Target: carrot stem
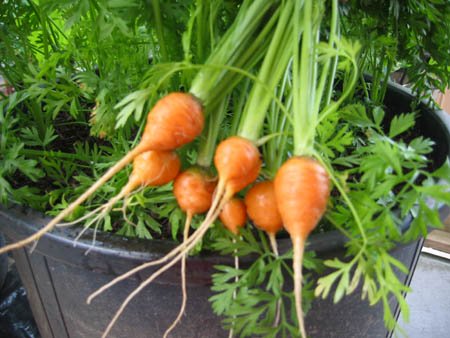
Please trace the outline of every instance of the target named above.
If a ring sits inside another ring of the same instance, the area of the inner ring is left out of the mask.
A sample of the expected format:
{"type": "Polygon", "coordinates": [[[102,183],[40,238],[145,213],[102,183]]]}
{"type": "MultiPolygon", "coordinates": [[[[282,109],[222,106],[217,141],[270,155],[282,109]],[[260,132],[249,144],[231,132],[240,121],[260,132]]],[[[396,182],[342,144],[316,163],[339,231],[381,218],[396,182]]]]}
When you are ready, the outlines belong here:
{"type": "Polygon", "coordinates": [[[226,114],[226,110],[229,97],[230,96],[226,96],[218,106],[211,107],[210,110],[217,112],[209,117],[207,124],[207,128],[205,128],[206,134],[204,137],[205,139],[200,144],[198,152],[197,161],[196,161],[198,165],[207,168],[209,168],[211,165],[215,150],[219,131],[222,126],[222,122],[226,114]]]}
{"type": "MultiPolygon", "coordinates": [[[[269,87],[273,93],[277,85],[282,76],[285,72],[289,62],[291,55],[289,46],[291,42],[289,38],[292,33],[290,22],[292,20],[293,2],[288,2],[283,8],[272,39],[260,70],[258,74],[258,78],[269,87]]],[[[271,101],[271,97],[267,95],[265,89],[257,83],[255,83],[249,95],[249,98],[244,109],[239,130],[239,135],[253,141],[257,140],[261,131],[267,111],[271,101]]]]}

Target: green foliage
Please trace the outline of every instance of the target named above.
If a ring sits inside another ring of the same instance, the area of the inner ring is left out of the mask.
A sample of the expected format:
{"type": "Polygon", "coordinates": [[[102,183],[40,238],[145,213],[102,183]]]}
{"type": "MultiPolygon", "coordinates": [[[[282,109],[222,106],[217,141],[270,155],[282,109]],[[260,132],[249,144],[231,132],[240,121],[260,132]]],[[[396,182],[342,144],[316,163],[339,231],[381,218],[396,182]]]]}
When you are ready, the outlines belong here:
{"type": "MultiPolygon", "coordinates": [[[[341,196],[335,199],[327,219],[348,237],[347,250],[349,260],[342,261],[337,258],[323,262],[332,272],[318,280],[315,295],[325,297],[332,296],[335,303],[361,286],[363,298],[367,298],[370,304],[381,302],[384,308],[384,318],[386,326],[391,329],[395,324],[395,320],[388,301],[393,297],[399,302],[403,316],[408,317],[408,308],[403,296],[410,290],[401,283],[400,276],[409,272],[400,262],[391,256],[389,252],[400,242],[407,243],[427,234],[428,226],[441,227],[438,209],[440,205],[449,203],[450,197],[448,190],[448,163],[434,173],[429,173],[427,155],[431,152],[433,142],[420,136],[406,141],[398,136],[410,132],[415,123],[416,114],[412,113],[397,115],[389,121],[380,107],[366,108],[360,104],[351,104],[342,108],[338,114],[330,116],[326,126],[332,123],[335,136],[333,147],[341,142],[345,144],[344,158],[337,163],[345,168],[341,174],[337,173],[341,187],[337,187],[341,196]],[[345,133],[339,133],[340,129],[353,131],[353,142],[349,144],[345,133]],[[411,216],[410,224],[405,233],[403,223],[411,216]],[[383,131],[382,125],[386,126],[387,132],[383,131]],[[439,185],[438,178],[444,179],[439,185]]],[[[343,155],[335,156],[326,140],[330,138],[329,133],[319,131],[320,146],[329,163],[335,163],[334,157],[339,158],[343,155]]]]}
{"type": "MultiPolygon", "coordinates": [[[[416,111],[393,115],[382,106],[390,72],[401,66],[406,70],[415,90],[424,97],[432,89],[450,84],[448,43],[450,7],[444,0],[414,0],[403,6],[400,1],[341,1],[339,11],[344,14],[339,29],[330,22],[319,28],[325,3],[315,3],[310,10],[315,19],[309,23],[323,42],[314,42],[314,53],[308,56],[311,74],[298,83],[300,56],[295,60],[290,41],[274,41],[273,31],[279,18],[278,1],[201,1],[187,0],[157,1],[95,0],[31,1],[9,0],[2,4],[0,15],[0,73],[16,91],[0,98],[0,203],[19,202],[54,215],[64,209],[136,144],[145,122],[145,114],[160,97],[171,91],[186,91],[192,87],[205,96],[208,131],[199,140],[178,150],[184,168],[194,164],[205,143],[207,152],[213,151],[217,140],[236,133],[256,78],[266,87],[269,78],[273,94],[261,86],[259,94],[268,104],[255,98],[255,106],[265,107],[257,115],[266,114],[264,129],[266,143],[262,147],[264,166],[261,176],[270,179],[286,158],[292,155],[297,140],[325,165],[333,179],[333,190],[325,222],[318,227],[321,232],[335,227],[347,237],[345,259],[332,259],[321,262],[313,252],[305,252],[304,309],[308,310],[313,296],[332,297],[335,303],[358,289],[371,305],[381,301],[385,310],[385,323],[390,329],[395,323],[388,301],[394,296],[407,318],[404,294],[410,290],[399,281],[407,269],[389,253],[399,243],[407,243],[425,235],[429,226],[441,227],[438,206],[450,203],[449,183],[450,169],[448,161],[432,173],[429,157],[435,144],[424,136],[415,136],[416,111]],[[263,59],[272,61],[280,50],[288,64],[268,62],[265,77],[258,76],[263,59]],[[373,82],[360,81],[361,88],[354,89],[359,69],[373,74],[373,82]],[[260,21],[240,21],[246,9],[264,17],[260,21]],[[300,110],[310,123],[292,123],[300,110]],[[316,281],[309,272],[327,273],[316,281]],[[343,33],[360,41],[338,38],[343,33]],[[272,43],[273,55],[267,56],[268,45],[272,43]],[[410,221],[409,227],[402,226],[405,219],[410,221]],[[304,100],[299,100],[299,91],[303,91],[304,100]]],[[[223,317],[223,326],[242,336],[288,337],[298,335],[292,288],[291,251],[277,257],[272,253],[264,233],[250,227],[235,238],[216,223],[190,254],[210,249],[230,257],[238,256],[242,263],[239,269],[224,264],[217,267],[213,280],[211,301],[214,312],[223,317]],[[280,324],[273,327],[279,303],[280,307],[280,324]]],[[[70,222],[82,217],[96,230],[112,231],[129,237],[180,239],[186,216],[177,205],[170,185],[138,190],[97,219],[88,213],[107,202],[126,184],[131,168],[126,168],[98,190],[87,202],[66,219],[70,222]]],[[[285,20],[286,32],[277,37],[291,37],[291,20],[285,20]]],[[[248,108],[248,129],[253,133],[252,117],[257,114],[248,108]]],[[[197,214],[191,227],[196,230],[204,218],[197,214]]],[[[295,27],[301,35],[307,25],[303,22],[295,27]]]]}
{"type": "Polygon", "coordinates": [[[361,71],[370,73],[374,76],[373,86],[370,91],[370,99],[381,104],[385,93],[388,79],[392,72],[398,70],[403,82],[409,83],[417,94],[424,98],[431,98],[432,90],[437,89],[444,91],[450,84],[450,74],[448,70],[448,64],[450,64],[450,50],[447,42],[450,36],[450,7],[447,0],[413,0],[406,2],[395,0],[388,1],[380,0],[352,0],[341,6],[344,34],[357,39],[363,43],[363,51],[360,61],[361,71]]]}
{"type": "MultiPolygon", "coordinates": [[[[214,313],[223,317],[223,326],[227,329],[233,328],[235,334],[244,337],[262,336],[267,337],[283,337],[296,336],[298,332],[296,318],[293,314],[294,298],[292,287],[292,271],[291,267],[292,251],[288,252],[278,257],[274,255],[269,246],[264,233],[249,227],[241,231],[241,236],[235,237],[226,230],[221,230],[211,248],[225,255],[237,255],[241,261],[239,269],[225,265],[220,265],[215,267],[217,271],[212,275],[213,283],[212,290],[215,294],[210,299],[214,313]],[[279,307],[280,318],[278,325],[274,325],[276,319],[277,307],[279,307]]],[[[303,306],[306,312],[310,307],[313,295],[312,288],[313,284],[309,272],[303,275],[305,281],[303,306]]],[[[313,253],[306,253],[304,264],[308,271],[319,271],[321,267],[320,262],[315,258],[313,253]]]]}

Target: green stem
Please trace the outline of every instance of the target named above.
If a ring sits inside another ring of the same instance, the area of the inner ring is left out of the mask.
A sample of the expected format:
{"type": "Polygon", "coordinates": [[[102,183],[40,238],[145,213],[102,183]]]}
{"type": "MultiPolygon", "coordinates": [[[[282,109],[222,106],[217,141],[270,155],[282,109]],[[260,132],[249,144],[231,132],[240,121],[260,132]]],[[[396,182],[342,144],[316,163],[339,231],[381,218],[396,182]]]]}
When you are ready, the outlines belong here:
{"type": "Polygon", "coordinates": [[[212,107],[210,108],[218,113],[210,115],[207,123],[206,136],[202,143],[200,145],[196,162],[200,166],[207,168],[211,166],[214,154],[216,147],[217,140],[223,119],[225,118],[228,101],[228,97],[226,97],[221,103],[218,107],[212,107]]]}
{"type": "Polygon", "coordinates": [[[35,100],[31,101],[32,100],[27,100],[25,101],[24,101],[30,112],[33,117],[33,121],[37,124],[36,125],[40,139],[44,139],[47,127],[46,121],[44,120],[43,115],[41,109],[35,100]]]}
{"type": "Polygon", "coordinates": [[[197,28],[196,33],[197,31],[197,60],[200,62],[204,62],[205,58],[205,43],[204,34],[208,31],[206,26],[205,23],[204,14],[206,6],[207,5],[204,0],[197,0],[197,12],[196,16],[197,28]]]}
{"type": "Polygon", "coordinates": [[[363,247],[361,248],[361,252],[367,244],[368,240],[365,230],[358,213],[355,208],[347,193],[333,173],[331,169],[322,159],[318,154],[315,154],[315,157],[327,171],[330,178],[333,183],[338,190],[351,212],[357,226],[361,234],[363,242],[363,247]]]}
{"type": "Polygon", "coordinates": [[[344,101],[344,100],[348,98],[353,91],[355,86],[358,79],[358,72],[357,65],[355,60],[352,56],[348,56],[344,53],[343,57],[348,57],[352,64],[354,68],[354,71],[352,72],[352,76],[349,84],[346,86],[344,91],[337,102],[328,105],[325,110],[321,113],[319,117],[318,122],[320,122],[326,118],[329,115],[335,112],[344,101]]]}
{"type": "Polygon", "coordinates": [[[233,112],[230,130],[230,134],[233,135],[237,134],[238,129],[239,125],[239,119],[242,114],[242,112],[244,108],[247,96],[248,91],[249,93],[250,83],[251,82],[250,78],[246,78],[244,79],[242,87],[238,88],[237,93],[238,91],[239,95],[238,98],[234,99],[233,102],[234,103],[233,112]]]}
{"type": "MultiPolygon", "coordinates": [[[[333,58],[333,66],[330,74],[331,59],[328,57],[322,69],[321,75],[318,86],[316,99],[315,106],[315,111],[319,111],[323,96],[326,85],[328,89],[326,99],[325,106],[329,103],[331,99],[331,94],[333,87],[334,79],[335,75],[338,56],[333,58]]],[[[328,45],[330,49],[334,47],[338,23],[338,7],[337,0],[332,0],[332,12],[330,26],[330,33],[328,45]]]]}
{"type": "Polygon", "coordinates": [[[164,30],[162,22],[161,12],[159,0],[151,0],[152,7],[155,21],[156,32],[161,53],[161,62],[164,62],[169,60],[167,48],[164,37],[164,30]]]}
{"type": "Polygon", "coordinates": [[[288,133],[282,132],[278,132],[274,133],[266,135],[255,141],[255,145],[258,147],[262,146],[263,145],[268,142],[274,138],[278,136],[288,136],[288,133]]]}
{"type": "Polygon", "coordinates": [[[392,60],[388,60],[383,80],[379,97],[379,102],[377,103],[382,104],[384,100],[384,99],[388,86],[389,81],[389,77],[392,71],[393,67],[393,62],[392,60]]]}
{"type": "MultiPolygon", "coordinates": [[[[315,92],[313,74],[315,66],[315,38],[317,34],[314,31],[314,22],[312,0],[305,0],[303,11],[303,30],[300,54],[297,47],[295,55],[301,56],[300,63],[297,56],[294,60],[294,130],[294,155],[310,155],[312,151],[312,135],[311,130],[315,130],[315,125],[312,125],[312,116],[317,113],[313,111],[313,105],[315,98],[314,92],[315,92]]],[[[301,14],[297,13],[298,17],[301,14]]]]}
{"type": "MultiPolygon", "coordinates": [[[[186,63],[182,62],[176,63],[169,63],[174,66],[165,75],[161,77],[157,84],[154,88],[158,89],[162,84],[174,74],[181,71],[186,71],[188,70],[209,68],[217,70],[225,70],[229,72],[235,73],[247,78],[258,84],[266,90],[266,95],[271,96],[274,101],[279,107],[290,123],[293,123],[293,120],[285,106],[278,97],[275,96],[274,93],[267,85],[254,75],[247,71],[243,69],[232,66],[229,66],[222,64],[217,65],[213,64],[209,64],[199,65],[186,63]]],[[[208,109],[205,113],[205,117],[208,115],[208,109]]]]}
{"type": "MultiPolygon", "coordinates": [[[[258,75],[260,81],[266,83],[266,85],[273,93],[282,76],[286,71],[291,55],[291,51],[289,47],[291,44],[292,29],[291,22],[294,3],[288,2],[283,8],[275,32],[264,60],[258,75]]],[[[241,119],[241,123],[238,134],[250,140],[255,141],[259,138],[267,111],[271,101],[271,97],[267,95],[265,88],[255,83],[251,91],[241,119]]]]}
{"type": "MultiPolygon", "coordinates": [[[[274,1],[260,0],[254,1],[244,1],[239,12],[238,16],[230,28],[224,36],[215,50],[210,56],[205,64],[211,64],[236,65],[236,61],[239,61],[248,48],[259,35],[263,21],[270,10],[274,1]]],[[[214,89],[216,85],[226,77],[226,72],[215,70],[205,70],[199,72],[192,83],[190,92],[205,102],[211,97],[214,97],[214,89]]]]}
{"type": "MultiPolygon", "coordinates": [[[[277,19],[277,15],[273,15],[269,22],[265,26],[257,38],[244,50],[240,58],[236,60],[232,67],[235,67],[245,69],[251,69],[263,58],[269,44],[273,30],[273,26],[275,25],[277,19]]],[[[207,103],[221,100],[223,95],[227,93],[241,81],[242,76],[239,73],[233,74],[228,73],[220,79],[220,81],[216,82],[215,86],[210,88],[210,91],[207,96],[207,103]]]]}

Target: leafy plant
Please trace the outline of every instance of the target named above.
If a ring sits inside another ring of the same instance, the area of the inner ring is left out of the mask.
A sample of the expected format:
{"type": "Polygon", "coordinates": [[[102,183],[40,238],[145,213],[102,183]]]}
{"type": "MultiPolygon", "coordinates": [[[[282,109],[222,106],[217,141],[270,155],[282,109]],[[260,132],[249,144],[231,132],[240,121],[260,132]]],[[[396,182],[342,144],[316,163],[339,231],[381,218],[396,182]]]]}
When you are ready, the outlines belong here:
{"type": "MultiPolygon", "coordinates": [[[[308,309],[314,297],[332,297],[335,303],[358,289],[371,305],[380,302],[384,306],[386,327],[391,328],[396,324],[388,302],[392,296],[397,300],[405,317],[409,313],[403,296],[410,289],[401,283],[397,272],[407,273],[407,268],[389,254],[394,247],[426,235],[428,226],[441,227],[438,211],[441,204],[450,204],[449,163],[430,163],[429,157],[435,146],[431,140],[415,134],[419,110],[396,114],[383,105],[390,74],[400,66],[405,70],[417,94],[423,98],[434,88],[442,89],[450,83],[448,39],[450,7],[444,0],[384,1],[310,1],[310,17],[304,14],[303,4],[286,1],[205,1],[201,0],[145,1],[100,0],[28,1],[7,0],[0,13],[0,73],[16,92],[0,98],[0,200],[2,204],[21,203],[55,216],[80,195],[138,142],[145,122],[145,114],[159,98],[172,91],[189,91],[205,95],[206,128],[200,139],[178,150],[184,168],[196,164],[214,172],[211,164],[217,141],[239,133],[258,141],[264,162],[259,179],[271,179],[285,160],[300,149],[317,158],[330,175],[333,187],[327,213],[317,231],[339,230],[346,238],[345,257],[322,261],[312,251],[305,254],[304,310],[308,309]],[[305,40],[312,45],[308,55],[301,54],[295,39],[302,45],[305,40]],[[362,75],[366,72],[373,74],[370,82],[362,75]],[[411,219],[409,227],[402,227],[405,219],[411,219]],[[304,29],[318,39],[308,39],[304,29]]],[[[250,225],[237,237],[216,224],[192,251],[213,250],[227,256],[238,256],[243,263],[239,269],[223,263],[212,277],[214,294],[210,299],[214,312],[223,317],[223,326],[241,336],[285,337],[299,335],[292,285],[291,250],[273,255],[264,233],[250,225]]],[[[180,239],[185,218],[172,193],[172,185],[138,190],[99,218],[91,212],[118,193],[131,173],[128,167],[99,189],[84,206],[79,206],[66,222],[84,219],[84,225],[130,237],[180,239]]],[[[196,230],[204,220],[200,215],[194,217],[192,227],[196,230]]]]}

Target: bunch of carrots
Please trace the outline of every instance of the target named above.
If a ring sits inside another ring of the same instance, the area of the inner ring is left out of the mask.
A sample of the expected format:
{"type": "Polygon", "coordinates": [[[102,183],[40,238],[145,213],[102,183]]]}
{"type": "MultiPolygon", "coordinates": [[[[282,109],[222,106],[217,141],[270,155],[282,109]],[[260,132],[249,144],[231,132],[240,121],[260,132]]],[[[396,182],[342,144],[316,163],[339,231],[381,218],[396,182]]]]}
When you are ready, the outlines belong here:
{"type": "MultiPolygon", "coordinates": [[[[185,276],[187,255],[202,239],[217,218],[239,240],[240,228],[250,221],[258,228],[267,233],[274,254],[278,255],[276,235],[283,228],[292,238],[295,305],[299,336],[306,337],[302,306],[302,263],[306,240],[317,225],[327,209],[333,177],[329,168],[314,147],[315,131],[321,120],[337,109],[351,91],[357,74],[357,67],[349,68],[350,80],[338,101],[330,102],[337,61],[342,58],[352,61],[351,54],[341,49],[337,32],[337,1],[332,1],[332,20],[327,40],[320,43],[326,46],[327,53],[320,54],[319,39],[324,2],[308,1],[269,1],[258,0],[244,2],[234,23],[202,66],[185,66],[191,69],[200,69],[188,92],[173,92],[162,97],[150,111],[139,143],[86,191],[36,233],[29,237],[0,249],[0,254],[33,243],[56,226],[76,224],[93,215],[99,221],[119,200],[126,199],[137,189],[150,186],[160,186],[173,182],[173,193],[179,206],[187,214],[181,244],[160,259],[146,263],[116,278],[89,296],[88,303],[108,288],[137,272],[151,266],[161,266],[125,299],[106,329],[103,336],[107,335],[129,302],[144,288],[168,269],[181,261],[183,301],[178,315],[165,333],[166,337],[180,320],[184,312],[187,297],[185,276]],[[98,189],[128,164],[132,164],[132,173],[119,194],[84,217],[70,223],[60,223],[98,189]],[[218,142],[220,127],[229,112],[231,92],[243,87],[243,82],[249,89],[233,119],[230,135],[218,142]],[[177,150],[199,137],[206,141],[199,145],[197,165],[183,169],[177,150]],[[287,144],[288,138],[293,146],[291,151],[282,155],[284,163],[268,161],[262,149],[267,149],[274,142],[287,144]],[[276,119],[276,128],[263,136],[266,119],[276,119]],[[193,217],[204,214],[203,219],[196,231],[190,231],[193,217]],[[269,115],[275,108],[277,114],[269,115]]],[[[240,267],[236,254],[235,267],[240,267]]]]}

